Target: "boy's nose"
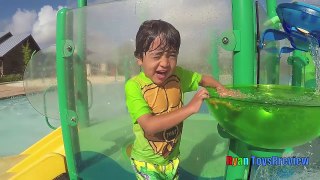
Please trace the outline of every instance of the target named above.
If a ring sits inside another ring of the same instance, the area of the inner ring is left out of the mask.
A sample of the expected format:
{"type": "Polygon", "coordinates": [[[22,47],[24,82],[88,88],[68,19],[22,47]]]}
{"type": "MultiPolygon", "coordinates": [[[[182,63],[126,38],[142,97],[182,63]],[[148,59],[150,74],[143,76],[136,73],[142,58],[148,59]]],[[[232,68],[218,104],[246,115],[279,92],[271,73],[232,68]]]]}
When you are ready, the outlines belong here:
{"type": "Polygon", "coordinates": [[[169,66],[170,62],[169,64],[169,59],[166,57],[162,57],[160,62],[160,66],[165,67],[169,66]]]}

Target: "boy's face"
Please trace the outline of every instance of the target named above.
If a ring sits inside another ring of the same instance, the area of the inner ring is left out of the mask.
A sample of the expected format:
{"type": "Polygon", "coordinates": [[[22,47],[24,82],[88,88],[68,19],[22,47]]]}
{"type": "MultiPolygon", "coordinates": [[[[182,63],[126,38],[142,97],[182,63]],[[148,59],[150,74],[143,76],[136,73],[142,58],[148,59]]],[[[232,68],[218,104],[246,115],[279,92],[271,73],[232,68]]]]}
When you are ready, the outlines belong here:
{"type": "Polygon", "coordinates": [[[168,77],[170,77],[173,73],[175,69],[177,62],[177,60],[178,52],[173,50],[166,50],[160,45],[161,41],[159,37],[158,36],[150,46],[149,50],[143,55],[143,59],[138,59],[138,63],[143,69],[146,76],[151,79],[154,83],[158,85],[162,85],[168,77]]]}

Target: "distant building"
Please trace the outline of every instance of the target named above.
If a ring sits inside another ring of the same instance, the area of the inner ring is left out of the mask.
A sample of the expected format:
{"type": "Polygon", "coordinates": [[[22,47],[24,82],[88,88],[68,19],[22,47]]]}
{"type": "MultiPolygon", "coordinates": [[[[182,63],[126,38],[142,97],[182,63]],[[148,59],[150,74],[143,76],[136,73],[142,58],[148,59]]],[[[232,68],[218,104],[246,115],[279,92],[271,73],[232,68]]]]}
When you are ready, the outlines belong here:
{"type": "Polygon", "coordinates": [[[9,32],[0,32],[0,76],[12,74],[22,74],[25,68],[24,63],[23,50],[23,46],[26,46],[28,42],[32,54],[35,50],[36,52],[40,50],[39,46],[30,34],[27,34],[13,35],[9,32]]]}

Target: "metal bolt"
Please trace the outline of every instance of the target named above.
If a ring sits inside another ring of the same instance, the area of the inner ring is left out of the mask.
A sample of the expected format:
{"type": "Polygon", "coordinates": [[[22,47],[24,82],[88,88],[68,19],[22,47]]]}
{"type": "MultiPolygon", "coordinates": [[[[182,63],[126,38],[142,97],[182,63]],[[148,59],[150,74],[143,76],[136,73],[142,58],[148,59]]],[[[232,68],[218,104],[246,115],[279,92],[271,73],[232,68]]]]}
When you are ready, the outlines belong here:
{"type": "Polygon", "coordinates": [[[71,117],[71,121],[74,122],[76,122],[76,117],[71,117]]]}
{"type": "Polygon", "coordinates": [[[67,51],[71,52],[72,50],[72,46],[69,45],[66,49],[67,49],[67,51]]]}
{"type": "Polygon", "coordinates": [[[229,43],[229,39],[227,37],[223,37],[222,40],[223,45],[224,44],[228,44],[229,43]]]}

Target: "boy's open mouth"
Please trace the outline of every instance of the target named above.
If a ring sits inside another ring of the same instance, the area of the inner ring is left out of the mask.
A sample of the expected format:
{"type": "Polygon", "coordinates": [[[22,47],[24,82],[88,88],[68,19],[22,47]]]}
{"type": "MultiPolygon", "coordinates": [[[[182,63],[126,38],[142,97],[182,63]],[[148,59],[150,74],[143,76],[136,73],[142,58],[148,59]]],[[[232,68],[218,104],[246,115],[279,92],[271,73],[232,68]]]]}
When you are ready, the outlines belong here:
{"type": "Polygon", "coordinates": [[[163,80],[165,79],[167,72],[168,71],[156,71],[156,75],[158,79],[163,80]]]}

